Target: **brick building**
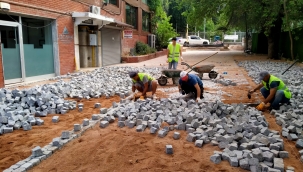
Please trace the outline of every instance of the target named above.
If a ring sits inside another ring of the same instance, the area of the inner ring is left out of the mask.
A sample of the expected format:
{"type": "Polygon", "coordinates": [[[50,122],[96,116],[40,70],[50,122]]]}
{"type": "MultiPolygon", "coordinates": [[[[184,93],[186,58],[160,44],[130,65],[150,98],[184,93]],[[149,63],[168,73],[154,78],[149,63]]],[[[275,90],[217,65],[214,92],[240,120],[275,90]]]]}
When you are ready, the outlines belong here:
{"type": "Polygon", "coordinates": [[[0,0],[1,3],[6,3],[10,5],[10,10],[0,10],[0,38],[1,42],[0,55],[0,86],[16,83],[43,79],[72,72],[80,68],[105,66],[121,62],[121,55],[129,52],[135,45],[136,41],[147,42],[148,35],[150,31],[150,15],[146,0],[51,0],[41,0],[37,1],[29,0],[0,0]]]}

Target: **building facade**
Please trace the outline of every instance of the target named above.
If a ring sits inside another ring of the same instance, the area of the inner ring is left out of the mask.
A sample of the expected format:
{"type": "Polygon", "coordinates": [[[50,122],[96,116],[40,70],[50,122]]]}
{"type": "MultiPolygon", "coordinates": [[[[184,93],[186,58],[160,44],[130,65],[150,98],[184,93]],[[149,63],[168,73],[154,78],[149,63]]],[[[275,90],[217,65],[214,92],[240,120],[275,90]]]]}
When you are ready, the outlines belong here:
{"type": "Polygon", "coordinates": [[[10,10],[0,10],[0,38],[1,42],[0,53],[0,86],[17,83],[43,79],[72,72],[81,68],[107,66],[113,64],[120,63],[122,54],[127,54],[135,45],[136,41],[147,43],[148,34],[150,33],[150,12],[145,0],[107,0],[103,1],[89,0],[54,0],[50,1],[44,0],[37,1],[27,0],[0,0],[0,3],[6,3],[10,5],[10,10]]]}

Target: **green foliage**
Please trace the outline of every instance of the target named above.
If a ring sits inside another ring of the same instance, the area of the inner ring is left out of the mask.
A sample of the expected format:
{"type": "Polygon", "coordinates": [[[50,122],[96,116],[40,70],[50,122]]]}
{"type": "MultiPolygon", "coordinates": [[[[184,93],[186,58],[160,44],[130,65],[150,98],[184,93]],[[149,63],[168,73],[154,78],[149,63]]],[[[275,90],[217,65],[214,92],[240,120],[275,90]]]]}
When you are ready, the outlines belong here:
{"type": "Polygon", "coordinates": [[[155,53],[156,51],[156,49],[152,48],[148,45],[139,41],[137,41],[135,47],[137,56],[138,55],[144,55],[152,53],[155,53]]]}
{"type": "Polygon", "coordinates": [[[170,24],[170,19],[171,17],[166,15],[166,14],[162,7],[158,7],[156,11],[156,15],[155,17],[157,20],[157,25],[155,35],[156,33],[156,40],[157,47],[164,48],[164,47],[166,48],[168,44],[167,42],[169,38],[177,36],[177,34],[172,26],[171,22],[170,24]]]}

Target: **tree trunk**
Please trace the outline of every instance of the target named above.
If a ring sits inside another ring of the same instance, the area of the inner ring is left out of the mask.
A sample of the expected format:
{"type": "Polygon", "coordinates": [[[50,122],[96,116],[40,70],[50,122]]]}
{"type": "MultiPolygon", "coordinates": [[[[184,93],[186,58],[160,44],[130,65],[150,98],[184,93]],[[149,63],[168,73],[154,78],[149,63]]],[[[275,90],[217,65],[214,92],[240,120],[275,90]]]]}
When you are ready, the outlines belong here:
{"type": "Polygon", "coordinates": [[[268,58],[273,59],[279,60],[277,59],[281,58],[279,56],[279,45],[281,30],[283,21],[282,20],[282,16],[279,15],[277,20],[273,23],[274,25],[274,26],[270,28],[268,38],[268,58]]]}

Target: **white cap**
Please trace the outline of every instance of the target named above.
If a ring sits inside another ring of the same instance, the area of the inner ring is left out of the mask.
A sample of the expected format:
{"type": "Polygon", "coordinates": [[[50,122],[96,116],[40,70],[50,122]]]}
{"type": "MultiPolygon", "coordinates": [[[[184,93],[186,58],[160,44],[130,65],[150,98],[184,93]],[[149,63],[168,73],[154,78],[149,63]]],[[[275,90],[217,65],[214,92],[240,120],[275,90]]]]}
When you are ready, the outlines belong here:
{"type": "Polygon", "coordinates": [[[180,78],[182,78],[186,76],[187,74],[187,72],[186,71],[182,71],[180,74],[180,78]]]}

